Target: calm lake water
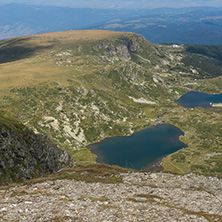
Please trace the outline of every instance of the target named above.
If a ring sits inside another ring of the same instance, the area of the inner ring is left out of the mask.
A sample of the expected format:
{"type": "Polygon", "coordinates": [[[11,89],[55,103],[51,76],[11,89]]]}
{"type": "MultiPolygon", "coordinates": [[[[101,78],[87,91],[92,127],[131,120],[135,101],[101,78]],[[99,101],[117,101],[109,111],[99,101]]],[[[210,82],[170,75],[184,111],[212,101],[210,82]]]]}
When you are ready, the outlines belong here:
{"type": "Polygon", "coordinates": [[[188,92],[183,95],[177,100],[176,101],[178,104],[184,107],[192,108],[196,107],[200,107],[207,108],[211,107],[210,103],[222,103],[222,94],[211,94],[194,91],[189,91],[191,92],[188,92]]]}
{"type": "Polygon", "coordinates": [[[171,125],[165,124],[161,124],[151,127],[150,127],[135,133],[130,136],[126,137],[117,137],[107,138],[102,141],[98,143],[87,146],[91,151],[93,153],[97,155],[97,162],[102,163],[113,165],[117,165],[123,167],[139,170],[148,168],[152,164],[161,157],[174,152],[187,146],[179,140],[179,136],[184,134],[181,130],[171,125]]]}

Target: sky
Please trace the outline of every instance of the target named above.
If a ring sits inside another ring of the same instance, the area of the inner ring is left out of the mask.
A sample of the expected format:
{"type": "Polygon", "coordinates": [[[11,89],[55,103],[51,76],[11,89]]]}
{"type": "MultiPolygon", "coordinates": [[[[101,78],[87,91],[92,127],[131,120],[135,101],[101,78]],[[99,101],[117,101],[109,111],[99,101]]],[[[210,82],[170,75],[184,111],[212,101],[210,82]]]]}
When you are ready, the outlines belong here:
{"type": "Polygon", "coordinates": [[[139,8],[153,8],[168,7],[172,8],[185,7],[208,6],[217,7],[222,7],[222,0],[46,0],[0,0],[0,4],[17,3],[21,3],[39,5],[47,5],[60,6],[78,8],[80,7],[85,8],[132,8],[130,9],[139,8]]]}

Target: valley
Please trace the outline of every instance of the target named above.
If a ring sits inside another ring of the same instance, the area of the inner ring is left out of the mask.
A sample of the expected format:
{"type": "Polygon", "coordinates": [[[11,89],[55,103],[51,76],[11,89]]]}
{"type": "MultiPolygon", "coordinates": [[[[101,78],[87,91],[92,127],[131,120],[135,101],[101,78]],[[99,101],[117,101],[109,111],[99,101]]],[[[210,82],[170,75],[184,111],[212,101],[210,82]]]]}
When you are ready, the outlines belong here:
{"type": "Polygon", "coordinates": [[[200,107],[192,108],[185,108],[174,102],[185,93],[193,90],[209,93],[221,93],[222,85],[222,77],[221,47],[201,46],[193,46],[192,51],[190,46],[180,45],[174,46],[149,43],[145,38],[138,34],[95,30],[89,31],[73,31],[52,33],[9,39],[0,42],[0,109],[13,114],[24,124],[35,132],[48,135],[53,142],[73,156],[79,166],[95,163],[96,156],[85,147],[89,144],[98,142],[107,137],[132,135],[132,133],[145,128],[156,125],[157,117],[165,113],[158,122],[174,125],[185,133],[179,139],[189,147],[178,151],[164,158],[162,164],[166,171],[182,174],[191,172],[205,175],[222,177],[221,161],[222,157],[222,127],[221,123],[222,107],[218,106],[205,109],[200,107]]]}
{"type": "Polygon", "coordinates": [[[147,11],[138,16],[135,13],[133,17],[125,19],[109,20],[101,24],[90,26],[89,27],[93,29],[100,29],[117,31],[121,31],[134,32],[142,35],[148,40],[154,43],[167,44],[182,44],[191,45],[195,44],[204,45],[222,45],[221,38],[222,34],[221,29],[222,21],[221,12],[221,8],[205,7],[188,7],[186,8],[160,8],[147,11]]]}

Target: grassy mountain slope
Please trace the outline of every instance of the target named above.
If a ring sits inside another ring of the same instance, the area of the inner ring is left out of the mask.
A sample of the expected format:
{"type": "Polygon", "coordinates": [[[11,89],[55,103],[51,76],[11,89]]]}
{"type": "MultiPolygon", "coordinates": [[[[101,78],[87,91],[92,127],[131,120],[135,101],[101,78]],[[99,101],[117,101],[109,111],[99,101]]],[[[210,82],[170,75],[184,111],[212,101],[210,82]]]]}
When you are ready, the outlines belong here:
{"type": "Polygon", "coordinates": [[[105,137],[121,135],[126,135],[157,123],[157,116],[167,112],[159,121],[176,125],[184,131],[185,135],[182,139],[189,147],[166,158],[163,163],[166,170],[179,173],[194,172],[215,175],[221,175],[220,164],[222,149],[220,130],[221,107],[206,110],[198,108],[192,110],[180,107],[173,101],[189,90],[198,90],[215,93],[219,93],[222,86],[221,69],[221,63],[217,58],[203,54],[189,51],[185,45],[174,48],[170,45],[158,45],[150,43],[138,34],[93,30],[95,31],[77,31],[43,34],[5,40],[0,42],[0,93],[1,109],[6,109],[19,115],[20,120],[36,132],[47,134],[54,143],[74,156],[79,164],[87,164],[95,162],[95,157],[84,147],[88,144],[100,141],[105,137]],[[199,65],[194,58],[203,59],[207,62],[213,61],[211,70],[204,66],[199,65]]]}

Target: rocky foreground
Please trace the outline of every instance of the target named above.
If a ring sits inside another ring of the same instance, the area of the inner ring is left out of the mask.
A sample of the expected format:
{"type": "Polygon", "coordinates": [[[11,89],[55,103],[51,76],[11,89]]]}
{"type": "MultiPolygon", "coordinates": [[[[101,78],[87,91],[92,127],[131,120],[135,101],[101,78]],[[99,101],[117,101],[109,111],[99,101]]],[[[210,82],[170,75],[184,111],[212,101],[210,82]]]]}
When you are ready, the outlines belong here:
{"type": "MultiPolygon", "coordinates": [[[[154,173],[131,172],[118,175],[111,175],[109,179],[113,177],[117,182],[113,182],[114,180],[104,182],[89,182],[73,179],[47,179],[15,186],[0,188],[0,221],[75,221],[85,221],[96,222],[101,221],[105,222],[112,221],[153,221],[169,222],[176,221],[222,221],[222,179],[207,177],[191,174],[182,176],[165,173],[154,173]]],[[[80,176],[89,177],[87,172],[81,172],[80,176]]],[[[103,177],[96,178],[103,181],[103,177]]]]}

